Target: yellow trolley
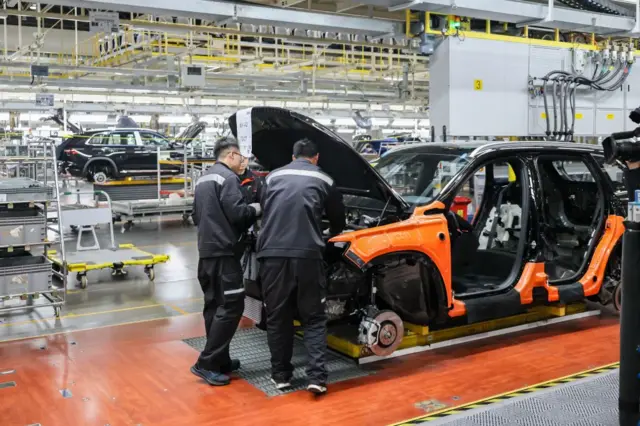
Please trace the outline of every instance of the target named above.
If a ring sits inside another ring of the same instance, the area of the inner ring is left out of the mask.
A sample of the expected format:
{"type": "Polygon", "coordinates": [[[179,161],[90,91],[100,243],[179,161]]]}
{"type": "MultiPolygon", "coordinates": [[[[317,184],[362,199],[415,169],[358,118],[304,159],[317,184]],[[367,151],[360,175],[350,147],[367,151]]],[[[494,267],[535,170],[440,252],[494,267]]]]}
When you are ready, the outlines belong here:
{"type": "Polygon", "coordinates": [[[54,263],[54,268],[67,273],[76,273],[76,278],[82,288],[86,288],[88,283],[87,272],[111,267],[113,276],[119,276],[126,275],[125,267],[143,266],[146,274],[152,282],[155,278],[154,265],[161,263],[165,263],[169,260],[169,256],[164,254],[154,254],[141,250],[130,244],[121,244],[116,247],[113,227],[111,201],[109,195],[102,191],[93,191],[85,192],[78,191],[65,193],[64,195],[78,195],[78,203],[62,207],[63,222],[73,227],[78,233],[75,252],[66,252],[65,262],[56,250],[47,250],[47,257],[54,263]],[[105,249],[101,248],[95,232],[95,226],[107,222],[110,228],[111,246],[105,249]],[[94,205],[81,204],[80,195],[89,193],[94,195],[94,205]],[[89,246],[82,246],[81,242],[83,233],[92,233],[93,245],[89,246]],[[106,205],[99,202],[99,195],[107,199],[106,205]]]}

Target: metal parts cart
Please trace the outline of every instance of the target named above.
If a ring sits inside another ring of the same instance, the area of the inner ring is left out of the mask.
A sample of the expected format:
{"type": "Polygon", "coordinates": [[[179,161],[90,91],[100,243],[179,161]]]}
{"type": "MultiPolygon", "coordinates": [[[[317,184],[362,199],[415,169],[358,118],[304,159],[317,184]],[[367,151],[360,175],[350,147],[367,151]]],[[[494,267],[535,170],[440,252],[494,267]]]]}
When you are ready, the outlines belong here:
{"type": "MultiPolygon", "coordinates": [[[[49,164],[53,170],[53,188],[49,185],[47,172],[43,174],[43,182],[26,177],[0,178],[0,313],[44,307],[54,307],[55,317],[60,317],[61,309],[66,299],[66,253],[61,232],[60,195],[54,144],[50,143],[44,148],[44,157],[28,159],[29,169],[35,164],[42,162],[44,171],[49,164]],[[58,274],[52,267],[52,263],[46,256],[46,252],[55,241],[49,241],[47,230],[59,234],[60,252],[58,274]],[[58,210],[56,217],[49,217],[49,209],[54,202],[58,210]],[[42,295],[49,303],[33,304],[42,295]],[[60,277],[62,285],[54,285],[53,276],[60,277]],[[57,222],[57,226],[50,225],[51,222],[57,222]],[[21,301],[16,304],[12,302],[17,300],[21,301]]],[[[8,169],[17,170],[16,176],[22,176],[21,169],[25,164],[25,158],[0,157],[0,175],[6,175],[8,169]]]]}
{"type": "MultiPolygon", "coordinates": [[[[125,266],[143,266],[146,274],[152,282],[155,278],[154,265],[169,261],[169,255],[148,253],[137,248],[131,244],[121,244],[116,247],[112,217],[112,206],[110,196],[103,191],[77,191],[73,192],[65,192],[64,195],[77,195],[77,203],[62,206],[61,211],[64,223],[76,228],[78,233],[75,252],[66,253],[68,273],[76,272],[76,278],[82,288],[86,288],[88,283],[87,272],[95,270],[111,268],[113,276],[126,275],[125,266]],[[101,248],[94,228],[100,224],[109,224],[111,246],[107,249],[101,248]],[[90,246],[82,246],[82,235],[88,232],[94,241],[90,246]],[[84,204],[80,202],[81,195],[92,195],[92,204],[84,204]],[[106,199],[106,202],[100,202],[99,199],[106,199]]],[[[54,250],[49,250],[48,257],[57,267],[63,264],[62,260],[54,250]]]]}

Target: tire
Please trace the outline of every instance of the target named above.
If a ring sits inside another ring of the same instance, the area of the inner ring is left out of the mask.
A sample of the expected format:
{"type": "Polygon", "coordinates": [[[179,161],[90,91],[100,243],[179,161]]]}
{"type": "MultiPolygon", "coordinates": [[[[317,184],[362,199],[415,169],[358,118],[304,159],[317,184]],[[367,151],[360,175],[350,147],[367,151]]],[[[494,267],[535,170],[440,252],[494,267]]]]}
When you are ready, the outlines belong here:
{"type": "Polygon", "coordinates": [[[154,281],[155,279],[155,272],[154,268],[147,268],[146,273],[150,281],[154,281]]]}
{"type": "Polygon", "coordinates": [[[101,171],[101,172],[94,173],[92,177],[93,177],[93,181],[96,183],[103,184],[108,180],[106,173],[105,173],[101,171]]]}
{"type": "Polygon", "coordinates": [[[616,312],[620,313],[621,311],[622,305],[621,307],[622,302],[621,295],[622,290],[621,285],[618,285],[614,291],[613,296],[613,305],[616,311],[616,312]]]}
{"type": "Polygon", "coordinates": [[[98,161],[91,164],[87,169],[87,181],[95,183],[102,184],[106,183],[109,178],[116,178],[116,171],[113,166],[109,163],[104,161],[98,161]]]}

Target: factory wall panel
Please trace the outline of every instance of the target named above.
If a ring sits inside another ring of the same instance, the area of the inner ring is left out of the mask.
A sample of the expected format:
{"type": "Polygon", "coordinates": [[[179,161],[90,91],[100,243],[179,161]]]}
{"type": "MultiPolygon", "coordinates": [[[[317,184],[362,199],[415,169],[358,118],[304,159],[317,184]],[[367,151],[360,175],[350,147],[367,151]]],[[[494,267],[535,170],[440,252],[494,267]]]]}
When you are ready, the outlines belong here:
{"type": "Polygon", "coordinates": [[[612,133],[622,131],[624,128],[625,117],[624,116],[624,111],[620,109],[609,109],[599,108],[596,112],[596,116],[595,120],[596,124],[596,135],[609,135],[612,133]]]}
{"type": "MultiPolygon", "coordinates": [[[[439,99],[432,105],[431,120],[435,127],[437,140],[442,140],[442,127],[447,126],[447,134],[463,136],[490,136],[496,134],[496,129],[501,129],[501,135],[515,134],[527,126],[527,98],[526,83],[528,55],[527,45],[511,44],[492,45],[498,49],[492,49],[486,44],[492,41],[473,39],[459,40],[455,38],[448,38],[438,48],[444,56],[448,56],[449,62],[440,57],[431,63],[431,91],[441,97],[441,86],[449,86],[449,91],[443,95],[449,97],[449,120],[445,120],[447,115],[437,111],[438,107],[446,103],[439,99]],[[449,76],[449,82],[440,79],[444,74],[449,76]],[[525,81],[524,88],[521,81],[525,81]]],[[[431,101],[434,102],[434,96],[430,96],[431,101]]]]}
{"type": "Polygon", "coordinates": [[[429,71],[430,75],[429,104],[429,112],[430,122],[432,126],[436,126],[435,131],[436,135],[441,134],[443,124],[449,127],[450,117],[450,103],[451,99],[450,94],[450,57],[449,53],[450,49],[449,44],[445,42],[436,50],[430,60],[430,67],[429,71]]]}
{"type": "Polygon", "coordinates": [[[633,121],[629,119],[629,113],[640,106],[640,64],[633,65],[633,67],[624,87],[626,100],[626,106],[627,112],[624,117],[625,121],[625,130],[631,130],[638,126],[633,121]]]}
{"type": "MultiPolygon", "coordinates": [[[[431,67],[431,123],[435,128],[436,140],[443,140],[443,126],[447,127],[447,136],[545,136],[546,125],[543,97],[530,91],[531,86],[539,91],[542,85],[541,79],[552,71],[573,72],[573,50],[568,48],[540,46],[521,43],[467,38],[462,40],[449,36],[437,49],[431,67]]],[[[604,92],[581,86],[575,92],[575,122],[574,135],[579,136],[606,136],[613,132],[629,128],[633,125],[627,117],[632,109],[640,106],[640,66],[632,70],[623,91],[604,92]]],[[[592,52],[587,52],[587,64],[582,73],[586,78],[592,78],[597,68],[591,59],[592,52]]],[[[550,124],[553,132],[552,85],[548,84],[547,96],[550,124]]],[[[559,131],[561,107],[558,100],[556,118],[559,131]]],[[[567,116],[571,125],[571,107],[567,100],[567,116]]]]}

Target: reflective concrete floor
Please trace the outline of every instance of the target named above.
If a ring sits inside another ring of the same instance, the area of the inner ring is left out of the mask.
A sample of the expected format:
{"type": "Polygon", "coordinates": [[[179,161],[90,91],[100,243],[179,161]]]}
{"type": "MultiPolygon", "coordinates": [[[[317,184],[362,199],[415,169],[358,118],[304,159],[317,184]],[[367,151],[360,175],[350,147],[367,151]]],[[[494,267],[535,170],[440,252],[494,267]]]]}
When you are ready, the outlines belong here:
{"type": "MultiPolygon", "coordinates": [[[[45,307],[0,315],[0,342],[36,336],[184,315],[201,312],[203,303],[201,290],[197,280],[197,251],[195,226],[182,224],[181,217],[166,217],[161,220],[157,218],[136,223],[131,230],[121,234],[119,224],[115,225],[116,244],[130,243],[147,252],[170,255],[170,260],[165,264],[155,265],[155,282],[149,281],[142,266],[128,268],[128,276],[112,278],[110,269],[89,272],[87,289],[81,289],[74,274],[69,275],[67,300],[59,320],[55,318],[53,308],[45,307]]],[[[101,225],[97,232],[102,248],[108,248],[108,225],[101,225]]],[[[75,241],[68,240],[66,244],[67,250],[75,250],[75,241]]],[[[18,301],[9,301],[0,306],[8,306],[18,301]]]]}

